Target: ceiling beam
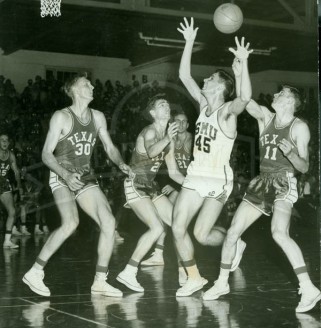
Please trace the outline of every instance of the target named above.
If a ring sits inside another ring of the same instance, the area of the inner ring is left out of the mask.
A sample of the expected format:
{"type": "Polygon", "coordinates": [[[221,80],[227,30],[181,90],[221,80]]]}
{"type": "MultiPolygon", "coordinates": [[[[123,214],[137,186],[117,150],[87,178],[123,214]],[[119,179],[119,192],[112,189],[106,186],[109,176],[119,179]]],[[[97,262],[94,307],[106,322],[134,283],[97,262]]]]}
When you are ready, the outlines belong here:
{"type": "MultiPolygon", "coordinates": [[[[71,5],[104,9],[120,10],[150,14],[180,17],[193,17],[197,19],[208,20],[213,21],[213,15],[209,14],[175,10],[160,8],[150,7],[148,0],[138,0],[124,1],[122,0],[120,4],[114,3],[91,0],[62,0],[61,7],[61,13],[63,16],[63,9],[64,5],[71,5]]],[[[273,21],[248,19],[244,18],[244,24],[249,25],[272,28],[301,31],[307,33],[315,32],[310,29],[288,4],[283,0],[278,0],[283,7],[295,18],[293,24],[289,23],[277,23],[273,21]]],[[[31,2],[39,2],[39,0],[28,0],[31,2]]],[[[25,4],[26,0],[23,1],[25,4]]],[[[39,13],[40,15],[40,8],[39,13]]]]}
{"type": "Polygon", "coordinates": [[[278,1],[288,12],[294,19],[294,24],[297,25],[303,26],[305,25],[305,21],[302,20],[302,19],[285,0],[278,0],[278,1]]]}
{"type": "MultiPolygon", "coordinates": [[[[125,70],[128,72],[136,71],[137,69],[141,69],[157,65],[171,61],[176,58],[180,58],[182,54],[181,50],[170,55],[158,58],[135,66],[131,66],[125,70]]],[[[204,46],[202,45],[198,45],[192,49],[192,53],[198,52],[204,49],[204,46]]]]}

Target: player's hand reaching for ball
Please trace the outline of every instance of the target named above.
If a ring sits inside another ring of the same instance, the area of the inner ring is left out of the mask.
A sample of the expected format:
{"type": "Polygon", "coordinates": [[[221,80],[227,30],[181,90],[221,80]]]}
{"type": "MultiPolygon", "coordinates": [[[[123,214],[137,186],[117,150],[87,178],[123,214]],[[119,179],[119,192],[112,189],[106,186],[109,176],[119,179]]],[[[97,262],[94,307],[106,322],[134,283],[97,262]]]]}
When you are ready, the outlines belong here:
{"type": "Polygon", "coordinates": [[[177,28],[178,31],[183,34],[185,40],[188,41],[194,41],[196,37],[198,29],[198,27],[194,29],[194,20],[192,16],[191,21],[189,25],[188,21],[186,17],[184,17],[184,23],[181,22],[180,24],[181,28],[177,28]],[[185,26],[184,24],[185,22],[185,26]]]}
{"type": "Polygon", "coordinates": [[[244,60],[248,58],[250,53],[254,52],[253,51],[252,49],[249,50],[250,43],[248,42],[245,46],[245,40],[243,36],[241,39],[241,44],[239,41],[237,37],[235,37],[236,49],[236,50],[232,48],[229,48],[229,51],[233,53],[240,61],[244,60]]]}
{"type": "Polygon", "coordinates": [[[77,173],[70,173],[72,172],[68,173],[63,177],[66,182],[68,186],[71,191],[76,191],[80,189],[85,185],[81,180],[81,174],[77,173]]]}
{"type": "Polygon", "coordinates": [[[176,122],[172,122],[174,123],[169,123],[169,125],[167,131],[167,136],[169,139],[170,142],[177,134],[177,132],[178,126],[176,122]]]}

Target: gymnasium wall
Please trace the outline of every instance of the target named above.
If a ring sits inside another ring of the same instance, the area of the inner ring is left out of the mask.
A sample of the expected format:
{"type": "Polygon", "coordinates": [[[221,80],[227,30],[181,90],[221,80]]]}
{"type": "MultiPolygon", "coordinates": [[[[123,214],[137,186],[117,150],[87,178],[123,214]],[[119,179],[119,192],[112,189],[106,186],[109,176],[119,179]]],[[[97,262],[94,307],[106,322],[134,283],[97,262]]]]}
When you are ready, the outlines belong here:
{"type": "MultiPolygon", "coordinates": [[[[99,79],[104,83],[108,78],[113,82],[119,80],[122,84],[131,83],[133,74],[141,84],[145,77],[149,83],[154,80],[165,81],[172,80],[173,82],[178,81],[178,64],[174,64],[166,62],[156,61],[148,63],[135,67],[130,67],[130,61],[126,59],[109,58],[66,54],[20,50],[10,55],[0,55],[0,74],[12,80],[18,92],[22,92],[29,78],[34,78],[37,74],[44,78],[46,69],[55,68],[68,71],[73,69],[86,70],[90,71],[93,80],[99,79]]],[[[251,73],[251,77],[253,88],[253,97],[257,98],[260,93],[271,94],[276,93],[280,84],[292,84],[307,89],[314,89],[317,93],[318,81],[317,73],[267,70],[262,72],[251,73]]],[[[194,65],[192,67],[192,75],[197,82],[213,73],[216,68],[224,68],[231,72],[231,68],[194,65]]]]}
{"type": "Polygon", "coordinates": [[[93,79],[100,79],[103,83],[108,79],[114,82],[118,80],[122,83],[127,83],[127,76],[125,70],[130,64],[129,60],[125,59],[109,58],[66,54],[58,53],[41,52],[24,50],[20,50],[8,56],[0,55],[0,73],[6,77],[11,79],[18,92],[22,92],[29,78],[33,78],[38,75],[45,79],[45,73],[46,69],[59,68],[63,71],[69,71],[74,69],[87,70],[92,74],[93,79]]]}

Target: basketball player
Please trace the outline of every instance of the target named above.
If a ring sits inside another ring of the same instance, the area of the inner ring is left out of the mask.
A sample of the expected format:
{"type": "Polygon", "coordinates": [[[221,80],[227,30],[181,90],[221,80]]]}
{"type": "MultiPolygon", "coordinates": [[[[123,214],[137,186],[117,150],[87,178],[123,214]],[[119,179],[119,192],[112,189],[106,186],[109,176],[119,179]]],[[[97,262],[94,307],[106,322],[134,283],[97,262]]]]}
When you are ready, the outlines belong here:
{"type": "Polygon", "coordinates": [[[142,222],[149,228],[140,238],[136,247],[128,263],[123,271],[118,275],[117,280],[133,290],[142,293],[144,289],[139,283],[136,278],[139,263],[164,231],[164,223],[171,226],[173,205],[166,196],[162,194],[155,180],[158,171],[164,160],[167,166],[170,178],[181,185],[185,177],[180,172],[175,161],[174,150],[174,139],[177,135],[178,127],[176,122],[168,124],[170,117],[170,106],[162,94],[152,98],[147,105],[146,111],[152,116],[153,123],[144,128],[138,136],[131,160],[131,166],[136,177],[126,179],[124,185],[127,204],[135,213],[142,222]]]}
{"type": "MultiPolygon", "coordinates": [[[[174,154],[177,165],[181,173],[186,177],[186,171],[191,159],[192,147],[192,134],[189,132],[187,130],[189,126],[188,119],[186,115],[183,111],[179,111],[172,117],[177,124],[177,135],[174,139],[174,154]]],[[[164,242],[166,235],[166,230],[157,241],[154,252],[151,257],[146,260],[141,262],[141,266],[153,266],[164,265],[163,251],[164,247],[164,242]]],[[[162,187],[162,193],[167,196],[171,203],[174,204],[178,195],[181,185],[176,184],[174,181],[162,187]]],[[[184,271],[180,275],[186,276],[185,272],[183,268],[180,269],[184,271]]]]}
{"type": "Polygon", "coordinates": [[[98,246],[98,258],[95,277],[90,293],[108,296],[121,297],[123,293],[106,282],[108,266],[114,244],[115,222],[108,202],[100,188],[94,176],[90,174],[90,162],[97,135],[102,141],[106,154],[124,173],[131,175],[131,170],[123,161],[118,150],[114,145],[107,130],[106,120],[103,113],[89,108],[89,104],[93,99],[93,87],[90,82],[85,76],[77,75],[65,84],[65,91],[72,100],[71,106],[55,112],[50,122],[49,130],[42,153],[43,162],[50,168],[50,178],[49,183],[63,223],[59,228],[52,232],[33,266],[23,277],[23,281],[37,294],[50,297],[50,289],[43,283],[44,273],[44,268],[50,258],[70,235],[74,232],[78,225],[79,219],[76,203],[100,226],[100,232],[98,246]]]}
{"type": "Polygon", "coordinates": [[[28,172],[26,167],[21,168],[21,179],[23,191],[23,197],[20,202],[20,217],[22,226],[21,231],[24,234],[26,234],[26,229],[23,224],[25,224],[26,220],[27,214],[35,212],[35,221],[34,234],[48,234],[49,231],[43,211],[40,208],[40,203],[39,199],[42,189],[42,185],[39,185],[38,180],[28,172]],[[42,223],[43,232],[40,228],[40,223],[42,223]]]}
{"type": "Polygon", "coordinates": [[[16,159],[14,155],[9,149],[9,136],[5,133],[0,133],[0,200],[7,211],[8,215],[6,223],[6,228],[4,241],[3,248],[18,248],[19,246],[11,241],[12,229],[14,224],[15,216],[15,209],[11,185],[8,176],[10,169],[12,169],[14,173],[17,185],[19,192],[21,198],[22,194],[22,190],[21,185],[20,174],[17,166],[16,159]]]}
{"type": "Polygon", "coordinates": [[[212,300],[230,292],[228,281],[231,265],[235,252],[237,241],[246,229],[263,215],[272,215],[271,229],[273,238],[284,252],[291,264],[300,284],[301,300],[295,312],[305,312],[311,310],[321,298],[320,290],[312,284],[300,249],[296,243],[289,235],[291,213],[293,205],[298,200],[297,182],[294,176],[296,171],[307,173],[309,166],[308,144],[310,139],[310,132],[306,123],[295,117],[295,113],[299,110],[302,104],[300,93],[295,87],[284,86],[280,92],[275,94],[272,103],[275,114],[263,106],[258,105],[253,99],[247,106],[247,111],[258,121],[260,136],[259,140],[260,154],[260,174],[251,181],[241,203],[238,208],[232,222],[223,245],[220,274],[213,287],[204,294],[204,300],[212,300]]]}
{"type": "Polygon", "coordinates": [[[181,190],[175,203],[173,217],[173,233],[177,249],[188,274],[188,281],[177,291],[176,296],[188,296],[204,286],[194,258],[194,248],[187,230],[192,218],[198,213],[194,229],[194,235],[201,244],[214,246],[222,244],[222,232],[213,228],[226,201],[232,190],[233,182],[233,173],[229,163],[230,156],[236,135],[237,116],[242,112],[251,98],[251,85],[247,65],[248,57],[251,52],[249,48],[249,43],[245,46],[243,37],[240,43],[236,37],[237,50],[229,49],[236,57],[232,67],[242,66],[241,75],[236,75],[236,87],[241,95],[232,101],[226,100],[233,95],[234,81],[224,70],[218,70],[208,78],[204,80],[204,85],[201,90],[192,77],[190,70],[192,49],[198,28],[194,28],[194,22],[192,17],[190,25],[185,17],[185,26],[182,22],[178,31],[183,34],[186,42],[181,61],[179,72],[180,78],[192,97],[199,103],[200,111],[196,126],[193,154],[194,159],[190,164],[181,190]]]}

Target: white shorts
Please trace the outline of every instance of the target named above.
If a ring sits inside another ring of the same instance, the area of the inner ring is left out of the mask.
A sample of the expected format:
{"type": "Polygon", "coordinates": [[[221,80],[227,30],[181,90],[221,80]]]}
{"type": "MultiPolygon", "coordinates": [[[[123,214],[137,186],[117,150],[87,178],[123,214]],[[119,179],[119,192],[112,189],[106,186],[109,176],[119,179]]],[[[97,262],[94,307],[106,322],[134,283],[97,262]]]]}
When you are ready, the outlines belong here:
{"type": "Polygon", "coordinates": [[[227,200],[231,193],[233,189],[233,175],[230,171],[228,175],[224,170],[219,174],[215,174],[215,176],[210,176],[191,174],[187,174],[187,175],[183,183],[182,188],[184,188],[197,191],[201,197],[206,198],[213,198],[219,201],[224,204],[227,200]]]}

